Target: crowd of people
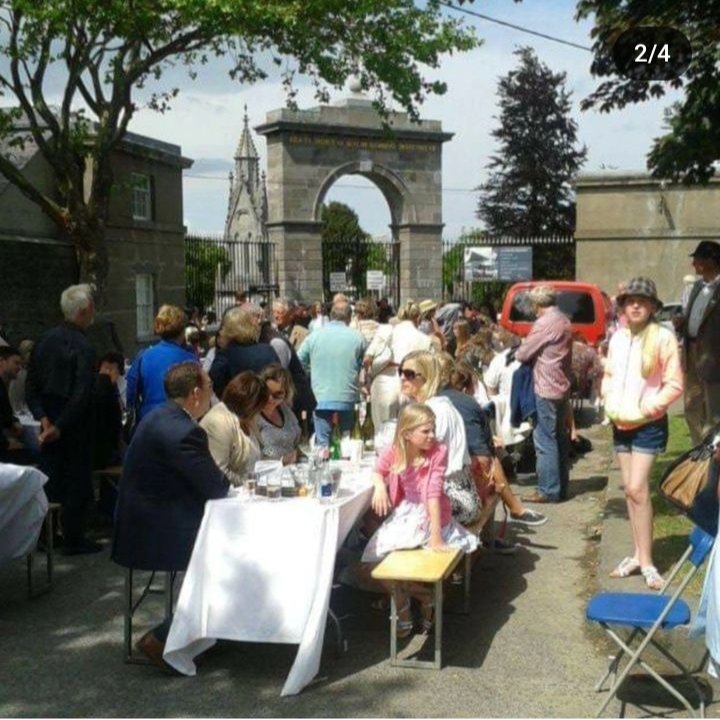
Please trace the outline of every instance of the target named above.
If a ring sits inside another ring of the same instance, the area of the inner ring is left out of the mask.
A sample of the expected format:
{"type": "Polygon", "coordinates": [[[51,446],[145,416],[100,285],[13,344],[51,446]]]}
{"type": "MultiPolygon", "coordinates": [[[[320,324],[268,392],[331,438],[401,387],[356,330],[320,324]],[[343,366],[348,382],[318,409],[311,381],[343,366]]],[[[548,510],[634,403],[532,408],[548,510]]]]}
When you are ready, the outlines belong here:
{"type": "MultiPolygon", "coordinates": [[[[440,551],[449,545],[469,550],[489,541],[499,553],[514,554],[516,546],[502,537],[479,539],[471,529],[494,493],[500,496],[510,522],[538,526],[548,518],[530,505],[562,502],[570,497],[569,462],[576,433],[570,397],[581,383],[604,404],[625,489],[633,548],[612,572],[616,578],[641,573],[650,588],[659,588],[663,581],[652,560],[652,511],[648,481],[655,456],[666,448],[668,432],[667,409],[686,389],[688,417],[694,441],[720,420],[717,359],[717,280],[720,275],[720,245],[704,240],[692,255],[699,280],[677,325],[683,340],[687,373],[683,372],[677,335],[653,321],[661,303],[652,279],[633,277],[618,292],[608,340],[598,351],[573,334],[569,319],[559,310],[553,286],[538,284],[528,296],[537,320],[523,340],[498,326],[492,306],[408,300],[396,310],[387,302],[336,295],[330,304],[302,305],[282,297],[263,308],[244,292],[220,319],[209,313],[203,318],[170,304],[159,307],[154,326],[158,341],[137,354],[127,368],[125,358],[115,351],[98,358],[85,332],[96,316],[91,286],[78,284],[63,291],[60,303],[65,321],[32,343],[0,347],[0,461],[37,464],[48,476],[47,495],[63,505],[62,536],[55,539],[67,554],[97,553],[102,547],[87,535],[86,512],[92,497],[92,470],[118,464],[124,466],[115,515],[112,556],[121,565],[141,569],[184,570],[208,499],[223,497],[231,485],[241,484],[259,460],[302,463],[312,433],[315,448],[329,448],[332,433],[352,430],[360,404],[367,407],[379,443],[371,510],[363,522],[363,563],[375,563],[394,548],[424,546],[440,551]],[[524,498],[516,497],[507,481],[514,471],[512,448],[531,442],[536,458],[537,489],[524,498]],[[35,420],[24,424],[17,417],[25,409],[35,420]]],[[[426,587],[402,587],[398,633],[412,632],[411,597],[417,601],[424,629],[432,623],[432,604],[426,587]]],[[[141,639],[142,651],[159,663],[168,627],[165,623],[141,639]]]]}

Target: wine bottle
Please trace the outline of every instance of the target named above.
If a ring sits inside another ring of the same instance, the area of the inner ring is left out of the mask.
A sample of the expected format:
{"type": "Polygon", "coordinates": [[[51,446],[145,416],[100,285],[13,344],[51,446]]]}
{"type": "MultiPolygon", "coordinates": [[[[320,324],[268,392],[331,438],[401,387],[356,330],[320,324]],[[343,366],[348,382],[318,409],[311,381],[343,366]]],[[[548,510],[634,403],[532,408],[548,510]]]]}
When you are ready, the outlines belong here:
{"type": "Polygon", "coordinates": [[[351,439],[356,440],[363,440],[362,431],[360,417],[359,405],[356,403],[354,410],[354,420],[351,435],[351,439]]]}
{"type": "Polygon", "coordinates": [[[369,401],[366,408],[365,418],[361,428],[361,434],[365,451],[374,451],[374,442],[375,430],[372,418],[371,408],[371,404],[369,401]]]}
{"type": "Polygon", "coordinates": [[[330,440],[330,458],[334,460],[339,460],[342,458],[341,443],[341,434],[339,422],[339,416],[336,411],[332,416],[332,428],[330,440]]]}

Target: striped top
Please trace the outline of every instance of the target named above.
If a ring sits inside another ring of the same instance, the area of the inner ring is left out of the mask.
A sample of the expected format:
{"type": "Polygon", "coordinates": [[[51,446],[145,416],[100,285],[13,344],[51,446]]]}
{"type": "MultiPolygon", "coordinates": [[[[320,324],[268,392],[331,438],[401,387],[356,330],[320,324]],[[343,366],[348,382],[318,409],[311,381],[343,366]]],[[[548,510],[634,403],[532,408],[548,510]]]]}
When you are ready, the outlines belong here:
{"type": "Polygon", "coordinates": [[[572,346],[572,338],[569,319],[555,306],[551,306],[539,316],[525,340],[519,347],[514,357],[521,362],[534,362],[533,371],[534,391],[537,396],[548,399],[559,399],[567,396],[570,389],[572,346]]]}

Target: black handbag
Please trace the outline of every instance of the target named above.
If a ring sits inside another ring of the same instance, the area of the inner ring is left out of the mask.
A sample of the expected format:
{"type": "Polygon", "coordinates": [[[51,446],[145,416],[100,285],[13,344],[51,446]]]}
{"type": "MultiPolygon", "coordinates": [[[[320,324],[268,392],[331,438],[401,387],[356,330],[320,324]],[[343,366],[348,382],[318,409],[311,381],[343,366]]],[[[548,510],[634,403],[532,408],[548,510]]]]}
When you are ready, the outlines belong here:
{"type": "Polygon", "coordinates": [[[123,438],[126,444],[129,444],[134,434],[140,419],[140,410],[142,403],[142,353],[138,359],[138,377],[136,390],[133,405],[127,408],[125,420],[123,424],[123,438]]]}

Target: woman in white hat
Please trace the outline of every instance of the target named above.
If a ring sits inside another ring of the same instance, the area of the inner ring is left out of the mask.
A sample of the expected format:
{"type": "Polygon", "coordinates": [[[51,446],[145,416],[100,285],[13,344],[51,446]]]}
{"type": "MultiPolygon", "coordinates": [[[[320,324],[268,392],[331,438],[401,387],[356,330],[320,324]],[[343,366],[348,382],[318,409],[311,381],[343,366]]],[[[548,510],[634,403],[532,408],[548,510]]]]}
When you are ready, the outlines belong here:
{"type": "Polygon", "coordinates": [[[654,321],[654,314],[661,306],[653,280],[637,276],[629,281],[616,300],[628,323],[616,331],[610,341],[601,390],[605,403],[605,411],[613,426],[613,441],[623,481],[634,546],[633,553],[622,560],[609,575],[619,578],[641,573],[648,587],[654,590],[662,589],[664,581],[652,561],[653,517],[649,486],[649,478],[656,455],[665,450],[668,436],[667,408],[683,393],[683,378],[675,334],[654,321]]]}

